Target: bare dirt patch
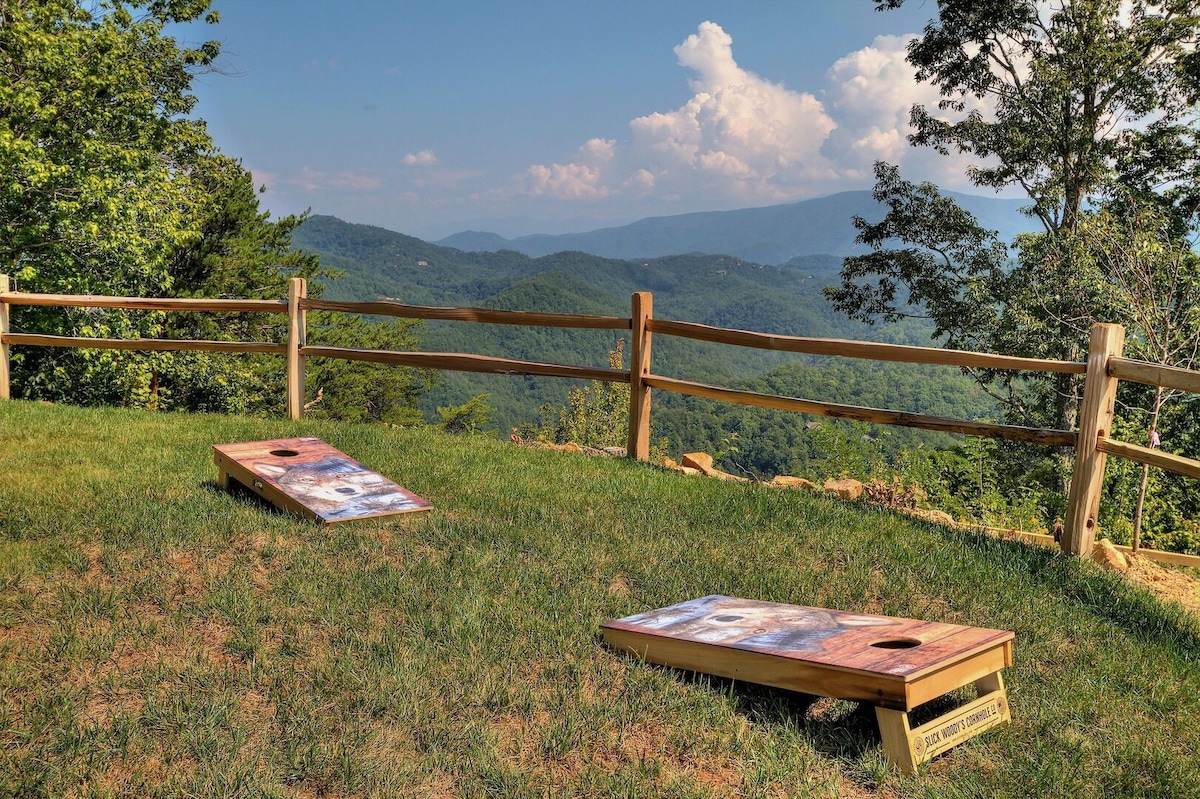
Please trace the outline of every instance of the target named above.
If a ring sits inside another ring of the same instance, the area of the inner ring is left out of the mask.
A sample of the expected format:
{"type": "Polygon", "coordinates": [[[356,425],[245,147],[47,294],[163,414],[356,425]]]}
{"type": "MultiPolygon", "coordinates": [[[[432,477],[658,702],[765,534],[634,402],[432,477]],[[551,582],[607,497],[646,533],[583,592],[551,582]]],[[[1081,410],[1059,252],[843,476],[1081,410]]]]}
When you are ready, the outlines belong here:
{"type": "Polygon", "coordinates": [[[1191,612],[1200,614],[1200,580],[1181,570],[1163,566],[1145,557],[1132,556],[1128,558],[1129,567],[1125,574],[1127,578],[1145,587],[1161,599],[1175,602],[1191,612]]]}

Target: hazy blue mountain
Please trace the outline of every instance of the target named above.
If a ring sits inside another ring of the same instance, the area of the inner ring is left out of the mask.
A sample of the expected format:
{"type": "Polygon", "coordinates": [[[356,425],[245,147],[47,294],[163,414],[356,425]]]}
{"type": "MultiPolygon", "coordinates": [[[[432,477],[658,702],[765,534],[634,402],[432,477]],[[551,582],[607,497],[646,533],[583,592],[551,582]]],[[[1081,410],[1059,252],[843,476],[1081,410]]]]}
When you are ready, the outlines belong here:
{"type": "MultiPolygon", "coordinates": [[[[537,257],[569,249],[609,258],[640,259],[687,253],[723,254],[763,264],[781,264],[802,255],[828,254],[840,257],[864,250],[853,242],[857,234],[851,220],[856,214],[874,222],[883,216],[883,207],[872,199],[870,191],[852,191],[788,204],[729,211],[695,213],[643,219],[625,226],[605,228],[583,233],[552,235],[540,234],[507,239],[496,234],[467,231],[440,240],[438,244],[466,251],[513,250],[537,257]]],[[[1019,212],[1020,200],[983,197],[947,192],[986,227],[997,231],[1006,243],[1017,234],[1035,229],[1033,221],[1019,212]]]]}
{"type": "Polygon", "coordinates": [[[499,251],[505,249],[518,249],[513,247],[511,241],[496,233],[473,231],[462,231],[437,242],[441,246],[451,247],[462,251],[469,252],[499,251]]]}

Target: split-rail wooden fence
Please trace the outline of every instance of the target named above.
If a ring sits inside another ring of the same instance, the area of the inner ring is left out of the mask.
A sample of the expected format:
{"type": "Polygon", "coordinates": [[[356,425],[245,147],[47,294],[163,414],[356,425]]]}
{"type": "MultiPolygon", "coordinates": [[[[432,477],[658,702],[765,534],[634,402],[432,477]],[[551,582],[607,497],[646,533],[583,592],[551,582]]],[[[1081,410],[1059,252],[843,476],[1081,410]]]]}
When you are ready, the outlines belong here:
{"type": "MultiPolygon", "coordinates": [[[[135,298],[92,295],[60,295],[13,292],[9,276],[0,275],[0,399],[10,399],[9,354],[11,346],[26,346],[280,354],[286,356],[288,418],[297,419],[304,413],[305,358],[324,357],[430,369],[568,378],[630,384],[631,388],[627,454],[639,460],[648,459],[651,389],[656,389],[733,403],[847,419],[1075,449],[1075,461],[1061,546],[1068,554],[1088,555],[1093,547],[1106,458],[1112,455],[1200,479],[1200,461],[1112,439],[1109,434],[1119,379],[1200,394],[1200,372],[1122,358],[1124,330],[1120,325],[1098,324],[1092,328],[1087,362],[1037,359],[936,348],[766,334],[653,318],[651,292],[633,293],[630,318],[619,317],[407,305],[390,301],[346,302],[307,298],[304,279],[291,279],[286,300],[135,298]],[[655,334],[723,344],[787,352],[907,363],[1085,375],[1078,430],[1060,430],[987,423],[743,391],[657,375],[651,371],[651,342],[655,334]],[[629,370],[526,361],[470,354],[390,351],[307,345],[306,311],[311,310],[422,319],[541,327],[630,331],[632,343],[629,370]],[[289,315],[287,343],[145,339],[108,339],[27,334],[10,330],[11,306],[96,307],[169,311],[275,313],[289,315]]],[[[1160,559],[1184,562],[1180,556],[1154,552],[1160,559]]]]}

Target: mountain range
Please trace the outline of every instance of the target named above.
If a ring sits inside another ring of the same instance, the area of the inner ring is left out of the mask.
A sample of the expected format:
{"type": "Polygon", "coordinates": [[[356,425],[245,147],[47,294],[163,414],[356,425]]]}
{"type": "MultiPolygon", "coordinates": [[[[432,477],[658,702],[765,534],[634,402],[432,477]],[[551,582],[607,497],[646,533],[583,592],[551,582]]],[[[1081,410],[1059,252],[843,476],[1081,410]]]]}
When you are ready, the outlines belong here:
{"type": "MultiPolygon", "coordinates": [[[[476,306],[517,310],[628,316],[632,291],[653,291],[655,317],[778,334],[858,339],[910,344],[929,344],[933,327],[922,319],[871,327],[833,312],[821,289],[837,282],[842,259],[831,255],[805,254],[792,257],[785,265],[765,265],[727,255],[695,253],[634,259],[612,259],[577,251],[563,251],[535,258],[512,250],[470,252],[438,245],[378,227],[351,223],[329,216],[312,216],[293,233],[294,246],[320,255],[322,264],[343,273],[326,286],[324,297],[347,300],[389,299],[417,305],[476,306]]],[[[832,373],[811,359],[661,336],[654,343],[654,371],[662,375],[737,387],[751,380],[766,380],[773,393],[972,418],[981,412],[981,402],[961,375],[909,367],[900,371],[862,362],[848,372],[832,373]]],[[[430,321],[421,332],[421,350],[459,352],[568,364],[603,366],[619,335],[611,331],[569,330],[430,321]]],[[[420,399],[423,412],[433,420],[439,407],[460,405],[479,394],[489,394],[493,424],[501,431],[537,421],[543,406],[564,406],[570,380],[445,372],[439,385],[420,399]]],[[[746,430],[760,414],[734,406],[722,409],[704,401],[664,394],[656,402],[655,435],[671,440],[672,449],[713,447],[732,429],[746,430]]],[[[743,444],[743,452],[761,471],[784,467],[799,449],[777,437],[802,438],[802,417],[787,415],[762,426],[755,445],[743,444]]]]}
{"type": "MultiPolygon", "coordinates": [[[[856,215],[873,222],[881,219],[885,211],[868,191],[848,191],[824,197],[774,206],[646,218],[624,226],[603,228],[587,232],[555,235],[539,234],[507,239],[495,233],[464,231],[440,240],[436,244],[468,252],[496,252],[509,249],[535,258],[563,251],[578,251],[607,258],[638,259],[690,253],[722,254],[762,264],[782,264],[798,256],[822,254],[841,257],[866,251],[854,241],[857,234],[852,221],[856,215]]],[[[976,217],[983,226],[998,232],[1002,241],[1009,242],[1019,233],[1033,231],[1036,223],[1019,211],[1024,201],[944,192],[976,217]]]]}

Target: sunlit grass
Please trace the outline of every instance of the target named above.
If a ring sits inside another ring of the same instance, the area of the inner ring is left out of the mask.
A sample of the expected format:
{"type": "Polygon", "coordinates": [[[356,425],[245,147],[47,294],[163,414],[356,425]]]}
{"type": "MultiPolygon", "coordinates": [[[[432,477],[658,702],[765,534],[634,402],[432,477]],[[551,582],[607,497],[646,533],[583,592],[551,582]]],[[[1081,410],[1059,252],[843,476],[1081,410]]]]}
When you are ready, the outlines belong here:
{"type": "Polygon", "coordinates": [[[484,438],[452,438],[427,430],[74,409],[0,402],[0,796],[1190,796],[1200,793],[1200,727],[1190,722],[1200,711],[1200,625],[1104,573],[1044,551],[920,524],[865,505],[844,505],[822,496],[701,480],[619,460],[524,449],[484,438]],[[596,626],[605,620],[713,592],[1015,630],[1017,664],[1006,673],[1015,722],[958,747],[907,779],[885,770],[872,709],[653,667],[618,656],[603,646],[596,626]],[[211,444],[314,434],[435,503],[430,512],[323,528],[279,514],[250,497],[216,489],[211,444]]]}

